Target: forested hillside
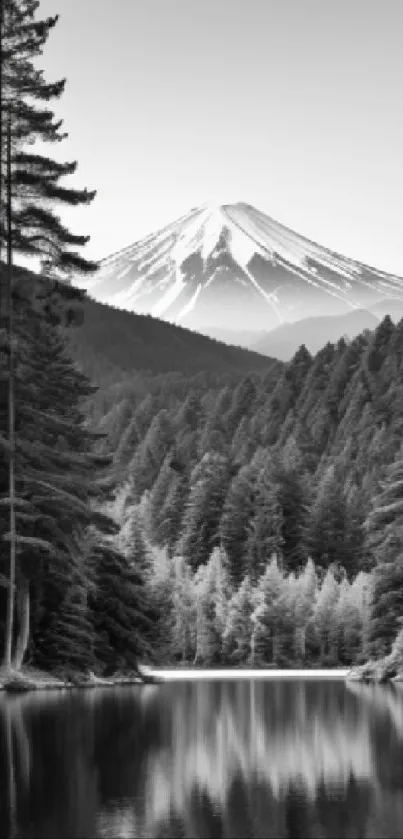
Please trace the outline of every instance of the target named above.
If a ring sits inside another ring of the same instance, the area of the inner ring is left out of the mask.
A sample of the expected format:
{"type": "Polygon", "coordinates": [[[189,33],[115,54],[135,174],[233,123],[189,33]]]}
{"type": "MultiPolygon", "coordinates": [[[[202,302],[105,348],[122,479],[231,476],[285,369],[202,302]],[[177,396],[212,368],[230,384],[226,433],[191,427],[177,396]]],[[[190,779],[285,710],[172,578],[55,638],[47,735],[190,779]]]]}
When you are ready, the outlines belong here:
{"type": "Polygon", "coordinates": [[[72,231],[61,221],[60,208],[90,205],[97,193],[63,182],[77,171],[77,161],[54,160],[47,149],[68,136],[51,107],[64,93],[66,79],[47,81],[37,62],[59,16],[38,19],[38,0],[10,0],[1,4],[0,27],[0,473],[0,641],[5,675],[19,673],[24,662],[52,670],[69,668],[77,672],[136,669],[139,657],[152,656],[159,613],[151,597],[137,552],[132,558],[118,548],[119,525],[108,515],[107,506],[120,486],[110,452],[99,451],[100,436],[93,427],[115,401],[121,400],[125,391],[137,400],[160,393],[159,375],[172,371],[173,381],[180,383],[186,374],[210,375],[210,384],[225,373],[231,382],[243,371],[264,370],[276,377],[277,364],[258,355],[222,345],[177,328],[96,305],[71,285],[71,278],[95,273],[99,265],[79,253],[90,237],[72,231]],[[21,259],[34,258],[41,266],[41,278],[13,266],[21,259]],[[103,385],[98,395],[92,382],[103,385]]]}
{"type": "Polygon", "coordinates": [[[264,357],[257,352],[225,344],[197,333],[152,317],[114,308],[87,297],[84,302],[82,327],[74,330],[70,337],[70,344],[74,357],[84,364],[88,372],[102,382],[108,369],[113,369],[115,373],[137,370],[148,371],[153,374],[179,372],[189,375],[202,372],[231,373],[237,376],[242,372],[265,371],[274,365],[278,370],[280,363],[264,357]]]}
{"type": "Polygon", "coordinates": [[[271,664],[349,663],[386,652],[396,635],[403,607],[399,556],[401,478],[403,321],[395,326],[387,316],[373,334],[364,334],[348,344],[328,345],[313,358],[302,346],[274,383],[271,376],[249,375],[234,385],[194,381],[159,380],[153,392],[138,399],[125,384],[121,397],[115,387],[114,403],[99,424],[107,438],[102,445],[114,453],[115,478],[120,487],[114,509],[126,548],[143,535],[151,566],[156,563],[152,580],[160,579],[163,599],[165,656],[209,663],[229,660],[271,664]],[[172,602],[171,623],[167,619],[169,594],[172,602]]]}
{"type": "Polygon", "coordinates": [[[153,662],[282,666],[331,666],[355,663],[389,651],[403,614],[400,528],[402,491],[403,321],[395,326],[387,316],[374,333],[326,347],[313,358],[302,346],[288,365],[269,363],[267,371],[246,374],[222,372],[155,374],[140,370],[107,372],[104,355],[94,352],[91,363],[106,380],[101,388],[92,387],[79,368],[86,368],[84,355],[75,363],[68,359],[74,337],[83,328],[81,294],[69,286],[45,283],[20,272],[16,282],[19,385],[17,391],[18,440],[17,487],[22,505],[17,515],[20,591],[30,594],[28,659],[46,669],[91,667],[101,673],[134,665],[139,657],[153,662]],[[70,536],[72,516],[75,522],[73,542],[70,536]],[[56,549],[57,564],[49,560],[56,549]]]}
{"type": "Polygon", "coordinates": [[[41,143],[57,143],[67,137],[49,104],[64,92],[65,80],[47,83],[36,62],[58,17],[37,20],[37,0],[10,0],[3,9],[0,60],[0,211],[0,325],[0,636],[6,674],[19,671],[25,661],[49,670],[112,672],[136,668],[139,658],[157,662],[235,663],[271,666],[348,664],[389,653],[403,618],[403,320],[395,325],[387,315],[374,331],[327,345],[313,357],[303,344],[287,364],[221,343],[164,322],[97,304],[70,283],[79,274],[93,274],[98,267],[79,252],[89,239],[64,227],[55,207],[90,205],[96,192],[62,185],[76,171],[77,163],[45,157],[41,143]],[[12,266],[18,254],[41,261],[41,277],[12,266]]]}
{"type": "MultiPolygon", "coordinates": [[[[24,661],[40,665],[44,670],[85,672],[89,669],[136,669],[138,658],[150,653],[149,634],[154,625],[155,616],[140,573],[113,544],[117,526],[101,509],[113,495],[109,456],[98,453],[99,437],[89,426],[85,406],[96,390],[69,356],[67,332],[80,313],[80,294],[72,287],[56,283],[29,283],[17,271],[13,278],[15,387],[14,392],[15,424],[14,452],[3,432],[7,415],[7,403],[3,397],[0,406],[0,639],[2,646],[7,640],[6,606],[8,586],[10,530],[8,472],[10,457],[13,453],[15,515],[12,524],[16,549],[16,571],[17,595],[14,642],[11,646],[13,670],[18,671],[24,661]]],[[[7,394],[6,346],[2,345],[0,359],[1,395],[7,394]]],[[[0,268],[0,281],[4,279],[4,268],[0,268]]]]}
{"type": "Polygon", "coordinates": [[[314,357],[302,346],[288,365],[268,362],[262,372],[215,371],[165,373],[117,366],[111,376],[107,356],[94,345],[89,364],[102,387],[91,386],[79,368],[87,369],[81,343],[84,309],[78,291],[16,271],[20,374],[17,395],[20,443],[20,496],[25,505],[17,514],[20,580],[28,579],[31,603],[28,659],[46,668],[90,666],[99,671],[135,665],[138,656],[149,661],[313,666],[355,663],[389,651],[403,614],[400,528],[402,490],[403,322],[394,325],[387,316],[374,333],[327,346],[314,357]],[[66,393],[71,412],[75,399],[78,411],[74,438],[66,425],[66,393]],[[36,417],[39,381],[43,408],[52,406],[52,419],[42,423],[36,417]],[[56,566],[46,560],[48,538],[61,556],[56,566]],[[38,489],[51,477],[55,501],[38,489]],[[76,520],[74,543],[66,542],[71,514],[76,520]],[[49,446],[56,433],[58,445],[51,458],[49,446]],[[76,363],[67,360],[75,341],[76,363]]]}

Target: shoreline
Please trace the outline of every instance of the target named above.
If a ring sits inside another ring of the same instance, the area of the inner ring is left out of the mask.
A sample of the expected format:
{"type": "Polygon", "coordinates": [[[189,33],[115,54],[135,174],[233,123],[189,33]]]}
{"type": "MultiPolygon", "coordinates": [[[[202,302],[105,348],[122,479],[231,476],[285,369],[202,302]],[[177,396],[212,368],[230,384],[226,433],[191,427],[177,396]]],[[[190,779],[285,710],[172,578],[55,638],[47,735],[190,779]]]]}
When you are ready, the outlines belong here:
{"type": "Polygon", "coordinates": [[[0,676],[0,691],[17,694],[31,691],[50,690],[93,689],[97,687],[120,687],[128,685],[136,685],[159,684],[181,681],[258,680],[316,679],[331,680],[345,680],[350,672],[349,668],[321,669],[281,669],[214,668],[172,668],[164,667],[148,668],[140,666],[138,673],[106,678],[97,677],[92,674],[89,678],[83,674],[79,674],[72,680],[56,677],[51,674],[32,672],[28,670],[2,677],[0,676]]]}
{"type": "Polygon", "coordinates": [[[349,672],[350,668],[314,669],[310,668],[302,669],[285,669],[261,668],[257,669],[251,668],[176,668],[154,668],[151,672],[165,682],[187,680],[245,680],[249,679],[284,680],[297,678],[302,679],[345,679],[349,672]]]}
{"type": "Polygon", "coordinates": [[[374,661],[361,666],[350,668],[305,669],[239,668],[163,667],[145,667],[140,665],[138,672],[106,678],[78,673],[67,679],[43,672],[27,669],[9,675],[0,673],[0,692],[19,694],[31,691],[54,690],[93,689],[99,687],[109,687],[113,688],[127,686],[170,683],[184,681],[244,681],[251,680],[284,681],[298,679],[304,680],[347,681],[366,683],[384,683],[403,682],[403,672],[385,673],[385,668],[376,667],[374,661]]]}
{"type": "Polygon", "coordinates": [[[403,682],[403,667],[389,667],[389,664],[382,661],[380,662],[369,662],[364,665],[357,667],[351,669],[347,675],[346,680],[368,684],[390,684],[403,682]]]}
{"type": "Polygon", "coordinates": [[[108,678],[98,677],[93,674],[88,675],[81,673],[73,674],[73,678],[64,679],[49,673],[32,671],[28,668],[22,671],[0,674],[0,691],[17,694],[26,693],[31,691],[52,690],[93,689],[100,687],[118,687],[128,685],[140,685],[155,684],[162,681],[157,675],[145,668],[137,673],[132,673],[125,676],[115,676],[108,678]]]}

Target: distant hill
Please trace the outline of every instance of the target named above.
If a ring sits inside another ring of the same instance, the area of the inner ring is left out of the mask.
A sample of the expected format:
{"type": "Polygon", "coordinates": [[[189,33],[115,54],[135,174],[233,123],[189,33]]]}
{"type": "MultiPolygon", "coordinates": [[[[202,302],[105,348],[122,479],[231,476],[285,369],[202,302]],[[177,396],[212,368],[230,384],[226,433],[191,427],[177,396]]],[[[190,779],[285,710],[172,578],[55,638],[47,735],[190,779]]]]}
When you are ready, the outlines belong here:
{"type": "Polygon", "coordinates": [[[356,310],[348,314],[308,318],[278,327],[257,340],[253,345],[253,349],[268,356],[284,361],[290,360],[302,343],[313,355],[328,343],[337,343],[341,337],[352,339],[367,329],[373,330],[379,325],[379,319],[374,313],[364,310],[356,310]]]}
{"type": "Polygon", "coordinates": [[[228,345],[189,330],[149,316],[116,309],[88,298],[84,301],[84,318],[82,326],[72,330],[70,338],[72,350],[76,358],[85,366],[94,355],[101,362],[125,373],[132,371],[147,371],[153,374],[176,372],[192,375],[200,372],[229,373],[265,372],[277,364],[276,360],[271,360],[257,352],[228,345]]]}
{"type": "Polygon", "coordinates": [[[381,321],[388,313],[393,321],[396,323],[403,317],[403,301],[399,298],[385,298],[368,307],[369,311],[376,315],[381,321]]]}
{"type": "MultiPolygon", "coordinates": [[[[277,361],[250,350],[228,345],[178,326],[159,320],[148,315],[139,315],[99,303],[85,295],[80,311],[79,319],[82,324],[69,329],[69,341],[72,354],[86,374],[98,384],[105,384],[105,379],[110,383],[135,372],[146,372],[152,375],[176,373],[192,376],[202,372],[218,374],[240,374],[281,371],[281,366],[277,361]]],[[[46,279],[17,265],[13,270],[17,283],[47,284],[46,279]]],[[[4,278],[5,265],[0,264],[0,280],[4,278]]]]}
{"type": "Polygon", "coordinates": [[[233,329],[228,329],[217,327],[202,327],[200,331],[201,333],[218,341],[223,341],[227,344],[245,348],[248,349],[253,349],[260,340],[267,337],[268,331],[260,329],[241,330],[233,329]]]}

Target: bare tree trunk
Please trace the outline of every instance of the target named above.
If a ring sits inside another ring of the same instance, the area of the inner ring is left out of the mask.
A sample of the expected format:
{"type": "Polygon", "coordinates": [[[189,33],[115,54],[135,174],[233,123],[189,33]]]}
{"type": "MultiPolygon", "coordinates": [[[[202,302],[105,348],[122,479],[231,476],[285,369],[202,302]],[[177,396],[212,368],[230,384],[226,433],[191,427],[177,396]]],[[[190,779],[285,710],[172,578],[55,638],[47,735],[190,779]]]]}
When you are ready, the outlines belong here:
{"type": "MultiPolygon", "coordinates": [[[[4,4],[5,0],[0,0],[0,260],[2,250],[3,222],[4,216],[2,198],[3,175],[2,171],[3,157],[3,109],[4,105],[3,98],[3,43],[4,21],[4,4]]],[[[3,299],[5,296],[3,293],[3,288],[5,284],[0,280],[0,324],[3,310],[3,299]]]]}
{"type": "Polygon", "coordinates": [[[5,658],[4,662],[7,669],[11,669],[14,625],[15,596],[16,558],[16,527],[15,504],[15,430],[14,377],[14,336],[12,286],[12,239],[11,216],[11,116],[9,112],[7,123],[7,234],[7,260],[8,336],[9,370],[8,393],[8,437],[10,449],[9,456],[9,489],[10,545],[9,580],[7,595],[7,605],[5,651],[5,658]]]}
{"type": "MultiPolygon", "coordinates": [[[[0,260],[3,247],[3,239],[5,226],[4,221],[5,214],[3,200],[3,151],[4,121],[3,117],[4,111],[4,102],[3,87],[4,69],[3,65],[4,57],[3,45],[4,41],[4,8],[6,0],[0,0],[0,260]]],[[[4,290],[6,284],[0,281],[1,285],[0,292],[0,318],[4,317],[6,305],[6,294],[4,290]]]]}
{"type": "Polygon", "coordinates": [[[28,646],[30,630],[30,595],[29,582],[25,574],[20,574],[19,579],[17,605],[19,617],[19,631],[13,661],[13,669],[20,670],[28,646]]]}
{"type": "Polygon", "coordinates": [[[296,644],[295,642],[296,652],[297,656],[301,656],[305,660],[306,650],[306,632],[307,628],[306,625],[296,627],[296,644]]]}
{"type": "Polygon", "coordinates": [[[276,665],[278,660],[278,636],[276,630],[272,630],[272,662],[275,666],[276,665]]]}
{"type": "Polygon", "coordinates": [[[194,666],[198,664],[199,660],[199,638],[200,620],[200,616],[199,609],[197,609],[196,620],[196,634],[195,655],[193,661],[194,666]]]}
{"type": "Polygon", "coordinates": [[[254,666],[256,662],[255,649],[255,636],[253,631],[252,634],[250,642],[250,647],[249,662],[251,666],[254,666]]]}

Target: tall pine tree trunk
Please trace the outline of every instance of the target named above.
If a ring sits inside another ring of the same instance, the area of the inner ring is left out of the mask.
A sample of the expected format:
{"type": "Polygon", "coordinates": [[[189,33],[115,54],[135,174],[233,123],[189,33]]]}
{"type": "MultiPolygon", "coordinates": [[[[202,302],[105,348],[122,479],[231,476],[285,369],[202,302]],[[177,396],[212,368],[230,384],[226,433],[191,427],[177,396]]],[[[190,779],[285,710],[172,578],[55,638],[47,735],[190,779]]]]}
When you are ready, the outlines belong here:
{"type": "Polygon", "coordinates": [[[12,281],[12,238],[11,215],[11,114],[8,112],[7,125],[7,140],[6,144],[7,166],[7,288],[8,310],[7,335],[8,343],[8,370],[9,374],[8,387],[8,437],[10,450],[9,455],[9,505],[10,543],[9,583],[7,591],[7,605],[5,651],[5,665],[7,669],[11,669],[14,625],[15,598],[16,558],[16,528],[15,505],[15,423],[14,384],[14,337],[13,318],[12,281]]]}
{"type": "Polygon", "coordinates": [[[296,653],[297,657],[301,656],[302,660],[305,660],[306,652],[306,639],[307,625],[300,625],[296,627],[296,653]]]}
{"type": "Polygon", "coordinates": [[[19,620],[19,631],[13,661],[13,669],[20,670],[25,656],[29,641],[30,627],[30,595],[29,582],[27,578],[24,574],[19,574],[18,589],[17,605],[19,620]]]}
{"type": "MultiPolygon", "coordinates": [[[[3,94],[3,54],[4,20],[4,6],[5,0],[0,0],[0,261],[1,259],[3,240],[4,213],[2,197],[3,175],[2,171],[3,155],[3,111],[4,107],[3,94]]],[[[1,319],[4,315],[4,299],[5,295],[4,290],[5,284],[0,276],[0,328],[1,326],[1,319]]]]}
{"type": "Polygon", "coordinates": [[[278,659],[278,647],[279,646],[278,639],[278,635],[276,630],[272,628],[272,664],[276,666],[278,659]]]}

